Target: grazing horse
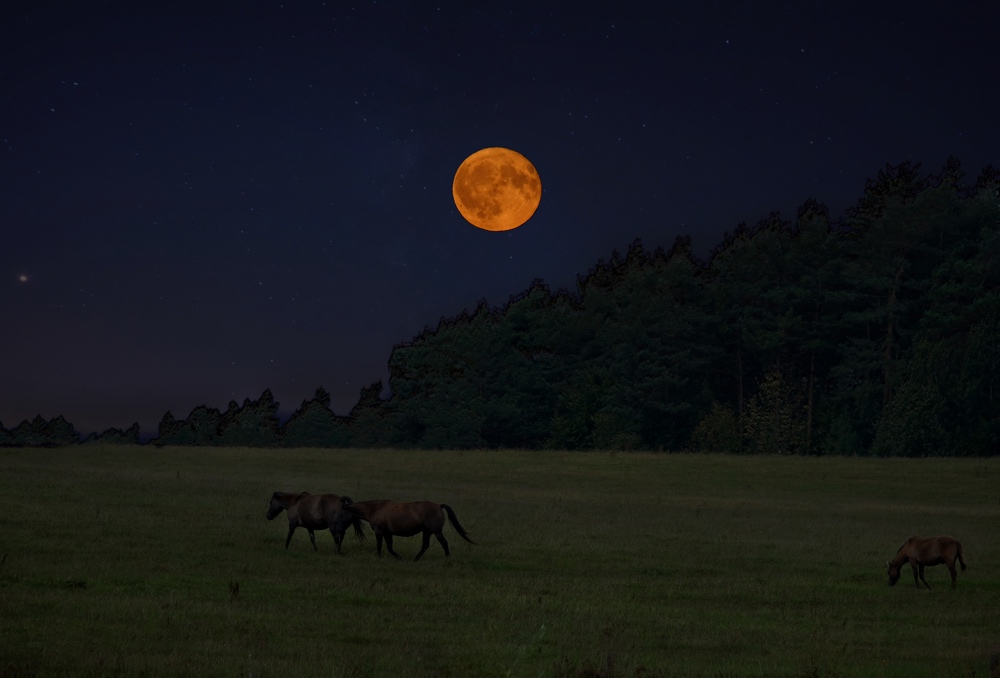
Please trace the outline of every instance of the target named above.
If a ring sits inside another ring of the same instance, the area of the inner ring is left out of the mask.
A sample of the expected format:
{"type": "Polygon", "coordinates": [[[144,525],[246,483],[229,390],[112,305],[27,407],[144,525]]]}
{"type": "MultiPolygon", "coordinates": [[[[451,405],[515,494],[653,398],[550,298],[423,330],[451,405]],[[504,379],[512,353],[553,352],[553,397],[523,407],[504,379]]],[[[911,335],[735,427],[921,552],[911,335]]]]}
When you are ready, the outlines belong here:
{"type": "Polygon", "coordinates": [[[957,577],[955,562],[957,558],[962,570],[966,571],[966,564],[963,558],[962,546],[960,542],[949,536],[938,536],[925,538],[914,536],[909,539],[901,546],[893,560],[887,563],[889,579],[889,586],[895,585],[900,575],[900,569],[907,561],[911,566],[916,586],[920,588],[920,581],[929,589],[931,588],[924,578],[924,567],[946,564],[950,572],[953,589],[957,585],[957,577]]]}
{"type": "Polygon", "coordinates": [[[314,550],[318,551],[314,534],[315,529],[329,529],[335,541],[337,553],[341,553],[341,544],[348,524],[353,525],[358,541],[364,540],[363,525],[358,517],[341,523],[337,520],[342,516],[342,507],[352,501],[349,497],[332,494],[311,495],[307,492],[296,493],[274,492],[270,500],[266,516],[267,520],[272,520],[283,510],[287,510],[289,525],[285,546],[286,550],[295,530],[299,525],[307,529],[314,550]]]}
{"type": "Polygon", "coordinates": [[[454,512],[450,506],[427,501],[401,502],[386,500],[372,500],[345,504],[339,519],[341,525],[345,528],[348,521],[359,518],[363,519],[369,523],[376,535],[377,555],[381,557],[382,542],[384,538],[388,552],[397,559],[401,558],[393,549],[393,536],[409,537],[421,533],[423,538],[422,547],[414,559],[418,561],[429,546],[432,533],[443,547],[446,556],[450,555],[448,545],[443,533],[446,512],[451,523],[461,537],[472,544],[476,543],[467,534],[461,526],[454,512]]]}

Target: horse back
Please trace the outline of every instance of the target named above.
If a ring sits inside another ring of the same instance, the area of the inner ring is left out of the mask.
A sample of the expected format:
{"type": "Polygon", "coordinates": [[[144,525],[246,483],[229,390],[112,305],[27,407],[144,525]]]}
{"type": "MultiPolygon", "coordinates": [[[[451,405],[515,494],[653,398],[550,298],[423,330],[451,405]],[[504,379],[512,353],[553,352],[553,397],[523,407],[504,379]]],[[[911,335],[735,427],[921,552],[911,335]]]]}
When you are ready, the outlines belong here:
{"type": "Polygon", "coordinates": [[[919,564],[931,565],[955,561],[960,548],[958,540],[946,535],[932,537],[912,537],[904,546],[910,560],[919,564]]]}
{"type": "Polygon", "coordinates": [[[336,495],[325,494],[321,495],[310,495],[304,492],[288,509],[290,520],[294,519],[298,524],[311,529],[324,529],[331,526],[335,523],[341,507],[340,497],[336,495]]]}
{"type": "Polygon", "coordinates": [[[370,502],[361,502],[369,505],[367,521],[375,528],[380,529],[399,536],[412,536],[427,530],[434,532],[440,532],[444,525],[444,514],[439,504],[430,501],[398,502],[385,500],[370,502]]]}

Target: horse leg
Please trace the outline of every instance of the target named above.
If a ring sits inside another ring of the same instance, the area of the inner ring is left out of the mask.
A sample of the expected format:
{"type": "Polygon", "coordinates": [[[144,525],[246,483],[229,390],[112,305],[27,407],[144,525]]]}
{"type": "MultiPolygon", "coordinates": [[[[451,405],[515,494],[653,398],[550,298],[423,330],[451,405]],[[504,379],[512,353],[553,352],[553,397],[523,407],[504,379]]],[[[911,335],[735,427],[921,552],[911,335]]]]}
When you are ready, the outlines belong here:
{"type": "Polygon", "coordinates": [[[950,572],[951,578],[951,588],[954,589],[957,587],[957,573],[955,568],[954,561],[946,563],[950,572]]]}
{"type": "Polygon", "coordinates": [[[341,547],[343,535],[337,532],[331,526],[330,530],[334,540],[336,546],[336,550],[337,554],[341,554],[341,547]]]}
{"type": "Polygon", "coordinates": [[[313,530],[307,528],[309,534],[310,540],[314,549],[314,551],[318,551],[313,530]]]}
{"type": "Polygon", "coordinates": [[[443,532],[437,532],[435,535],[438,541],[439,541],[443,548],[446,556],[450,555],[447,541],[443,535],[443,532]]]}
{"type": "Polygon", "coordinates": [[[382,554],[382,549],[383,537],[381,533],[376,532],[376,536],[377,552],[378,557],[381,558],[382,554]]]}
{"type": "MultiPolygon", "coordinates": [[[[926,581],[924,577],[924,565],[920,564],[919,567],[919,578],[924,584],[929,591],[931,589],[930,585],[926,581]]],[[[919,583],[918,586],[919,589],[919,583]]]]}
{"type": "Polygon", "coordinates": [[[420,558],[429,546],[430,540],[430,533],[425,530],[422,534],[422,546],[418,553],[414,559],[415,562],[420,559],[420,558]]]}
{"type": "Polygon", "coordinates": [[[392,544],[392,535],[387,533],[384,537],[387,549],[387,550],[393,557],[397,559],[402,559],[394,550],[392,544]]]}
{"type": "Polygon", "coordinates": [[[290,525],[287,535],[285,546],[286,550],[288,548],[290,541],[295,530],[297,526],[290,525]]]}

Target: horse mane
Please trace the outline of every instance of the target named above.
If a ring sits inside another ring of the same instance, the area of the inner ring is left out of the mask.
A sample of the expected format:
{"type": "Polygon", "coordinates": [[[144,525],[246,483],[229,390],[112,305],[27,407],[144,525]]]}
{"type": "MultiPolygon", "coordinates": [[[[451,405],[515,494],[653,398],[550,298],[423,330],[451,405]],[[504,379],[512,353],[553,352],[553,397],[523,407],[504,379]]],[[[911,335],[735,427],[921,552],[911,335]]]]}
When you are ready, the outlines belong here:
{"type": "Polygon", "coordinates": [[[293,493],[293,492],[275,491],[272,496],[272,501],[277,500],[286,509],[294,502],[302,497],[309,496],[308,492],[293,493]]]}
{"type": "Polygon", "coordinates": [[[898,549],[892,561],[886,563],[891,567],[901,567],[905,562],[909,560],[909,556],[903,552],[912,539],[912,537],[906,540],[898,549]]]}

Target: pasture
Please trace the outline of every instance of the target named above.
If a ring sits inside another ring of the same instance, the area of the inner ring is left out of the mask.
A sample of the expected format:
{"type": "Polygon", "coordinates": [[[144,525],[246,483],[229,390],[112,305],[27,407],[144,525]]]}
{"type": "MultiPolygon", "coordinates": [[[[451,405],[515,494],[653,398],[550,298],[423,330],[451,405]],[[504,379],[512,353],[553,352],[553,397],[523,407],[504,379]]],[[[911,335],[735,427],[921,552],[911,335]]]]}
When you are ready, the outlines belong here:
{"type": "Polygon", "coordinates": [[[856,459],[500,451],[292,450],[80,446],[60,449],[0,449],[0,676],[101,675],[390,676],[988,676],[991,658],[1000,662],[1000,459],[856,459]],[[318,554],[300,527],[286,551],[287,518],[265,521],[266,504],[275,490],[448,503],[478,546],[467,543],[447,524],[448,559],[435,539],[418,563],[419,537],[395,539],[395,549],[405,560],[376,559],[373,533],[360,545],[350,531],[338,557],[329,531],[317,532],[318,554]],[[943,565],[926,569],[931,591],[916,589],[907,566],[897,586],[887,587],[886,564],[906,537],[949,533],[962,541],[969,570],[959,573],[955,592],[943,565]]]}

